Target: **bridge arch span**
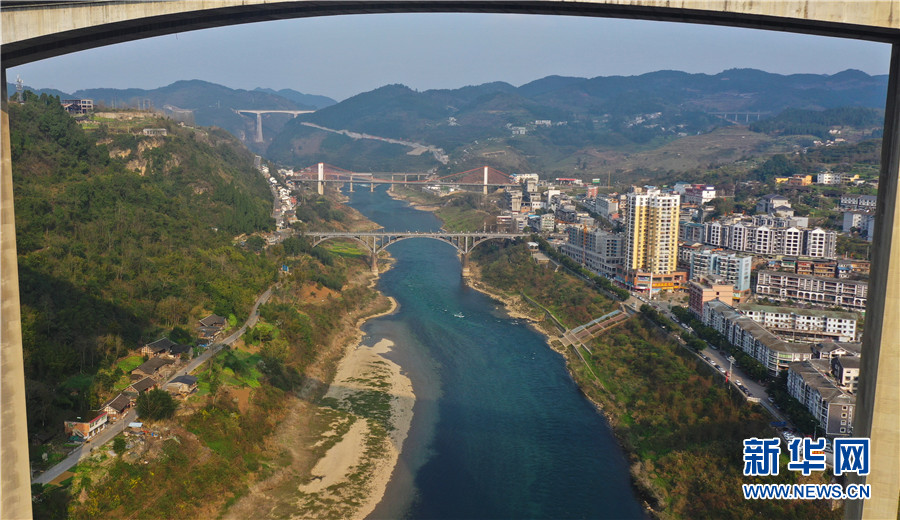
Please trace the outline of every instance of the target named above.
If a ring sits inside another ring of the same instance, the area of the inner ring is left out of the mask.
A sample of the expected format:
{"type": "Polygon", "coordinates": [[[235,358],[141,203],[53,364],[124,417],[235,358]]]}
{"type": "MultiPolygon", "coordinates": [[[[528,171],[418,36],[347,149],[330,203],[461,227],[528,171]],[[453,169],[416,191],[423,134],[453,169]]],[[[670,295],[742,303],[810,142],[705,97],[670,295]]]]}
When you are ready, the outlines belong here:
{"type": "Polygon", "coordinates": [[[324,235],[326,236],[317,237],[313,243],[312,242],[312,247],[315,247],[329,240],[344,239],[351,239],[357,242],[365,247],[370,254],[374,254],[375,252],[370,245],[360,238],[355,236],[341,235],[324,235]]]}

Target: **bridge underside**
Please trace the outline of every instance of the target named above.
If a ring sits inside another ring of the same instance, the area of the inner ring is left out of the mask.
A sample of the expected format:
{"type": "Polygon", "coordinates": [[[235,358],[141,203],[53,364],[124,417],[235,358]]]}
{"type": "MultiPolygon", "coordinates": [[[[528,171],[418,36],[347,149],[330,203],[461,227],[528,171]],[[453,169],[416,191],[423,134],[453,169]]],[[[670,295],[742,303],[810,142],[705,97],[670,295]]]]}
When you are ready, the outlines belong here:
{"type": "Polygon", "coordinates": [[[676,3],[669,0],[572,1],[552,0],[513,1],[509,0],[324,0],[267,1],[263,0],[192,1],[63,3],[41,2],[30,8],[27,3],[7,2],[3,11],[3,63],[8,67],[86,49],[161,35],[238,24],[286,19],[354,14],[389,13],[509,13],[584,16],[651,20],[731,26],[894,42],[900,27],[900,8],[893,0],[871,0],[852,2],[841,2],[830,0],[789,0],[766,2],[737,2],[725,0],[684,0],[676,3]]]}
{"type": "Polygon", "coordinates": [[[300,0],[290,1],[248,0],[39,2],[32,4],[9,0],[0,5],[2,48],[2,176],[0,180],[0,279],[2,286],[2,323],[0,327],[1,376],[0,383],[0,518],[31,518],[31,507],[25,422],[24,379],[16,261],[15,228],[5,68],[104,45],[199,29],[283,19],[350,14],[433,12],[476,13],[514,13],[625,18],[733,26],[887,42],[893,45],[877,206],[872,270],[854,436],[872,438],[873,464],[865,482],[872,485],[873,499],[847,502],[847,518],[897,518],[900,481],[900,271],[900,223],[898,178],[900,174],[900,3],[895,0],[757,0],[601,0],[589,1],[539,0],[300,0]]]}

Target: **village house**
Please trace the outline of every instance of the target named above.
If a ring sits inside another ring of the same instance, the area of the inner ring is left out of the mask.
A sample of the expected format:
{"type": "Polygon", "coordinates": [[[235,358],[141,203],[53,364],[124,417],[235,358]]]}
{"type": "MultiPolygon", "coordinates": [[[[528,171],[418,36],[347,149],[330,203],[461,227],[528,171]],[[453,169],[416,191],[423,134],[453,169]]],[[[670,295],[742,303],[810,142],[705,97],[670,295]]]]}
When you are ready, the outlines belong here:
{"type": "Polygon", "coordinates": [[[193,352],[193,348],[189,345],[176,344],[170,347],[168,354],[169,357],[173,359],[179,359],[182,355],[186,355],[186,357],[190,358],[193,352]]]}
{"type": "Polygon", "coordinates": [[[185,395],[192,393],[197,389],[197,384],[198,380],[196,377],[188,375],[183,375],[175,378],[164,387],[169,392],[174,394],[185,395]]]}
{"type": "Polygon", "coordinates": [[[150,357],[159,357],[168,353],[170,348],[176,344],[167,338],[163,338],[143,346],[140,350],[141,355],[144,355],[150,357]]]}
{"type": "Polygon", "coordinates": [[[132,404],[130,399],[125,394],[120,394],[100,407],[100,411],[105,412],[108,417],[110,422],[114,422],[121,418],[132,404]]]}
{"type": "Polygon", "coordinates": [[[170,359],[159,358],[158,357],[150,359],[132,371],[132,379],[142,379],[148,377],[163,379],[171,373],[173,367],[168,367],[174,362],[170,359]]]}
{"type": "Polygon", "coordinates": [[[213,314],[203,319],[199,320],[199,325],[197,329],[200,342],[203,346],[211,344],[216,338],[227,326],[227,321],[224,317],[213,314]]]}
{"type": "Polygon", "coordinates": [[[157,381],[150,377],[145,377],[129,386],[128,389],[139,394],[157,388],[159,386],[157,381]]]}
{"type": "Polygon", "coordinates": [[[64,422],[65,433],[73,440],[82,441],[88,441],[105,428],[109,419],[105,412],[102,412],[89,422],[67,421],[64,422]]]}

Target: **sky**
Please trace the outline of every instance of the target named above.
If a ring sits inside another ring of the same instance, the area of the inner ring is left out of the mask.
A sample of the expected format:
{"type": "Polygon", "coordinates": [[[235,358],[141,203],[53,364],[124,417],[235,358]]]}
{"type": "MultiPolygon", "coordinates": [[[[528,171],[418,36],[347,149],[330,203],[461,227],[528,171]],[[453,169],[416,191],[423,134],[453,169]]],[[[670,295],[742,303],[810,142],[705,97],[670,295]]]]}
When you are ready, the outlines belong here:
{"type": "Polygon", "coordinates": [[[748,29],[638,20],[511,14],[419,14],[348,15],[255,23],[169,35],[74,53],[8,69],[9,82],[20,76],[25,84],[36,88],[54,88],[70,93],[83,88],[158,88],[179,80],[200,79],[235,88],[287,88],[340,100],[387,84],[400,83],[415,89],[453,88],[501,80],[517,86],[550,75],[586,77],[641,74],[658,70],[716,73],[733,68],[755,68],[780,74],[805,73],[831,74],[853,68],[873,75],[888,73],[890,45],[862,41],[748,29]]]}

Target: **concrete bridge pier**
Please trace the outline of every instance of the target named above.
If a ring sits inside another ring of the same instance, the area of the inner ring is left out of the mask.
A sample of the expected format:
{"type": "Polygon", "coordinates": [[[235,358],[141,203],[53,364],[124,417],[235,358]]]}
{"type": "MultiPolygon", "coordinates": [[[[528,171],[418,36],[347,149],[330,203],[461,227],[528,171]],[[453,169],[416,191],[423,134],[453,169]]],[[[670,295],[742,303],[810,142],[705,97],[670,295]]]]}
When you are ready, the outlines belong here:
{"type": "Polygon", "coordinates": [[[390,192],[394,192],[394,186],[393,182],[394,180],[394,176],[392,173],[390,179],[391,180],[391,184],[389,184],[389,190],[390,192]]]}
{"type": "Polygon", "coordinates": [[[463,278],[468,278],[472,275],[468,263],[468,253],[460,252],[460,256],[462,268],[462,274],[461,272],[463,278]]]}
{"type": "Polygon", "coordinates": [[[374,179],[373,177],[373,182],[370,183],[370,192],[374,192],[375,190],[375,186],[374,179]]]}
{"type": "Polygon", "coordinates": [[[488,193],[488,171],[489,167],[485,166],[483,172],[483,195],[487,195],[488,193]]]}
{"type": "Polygon", "coordinates": [[[317,186],[317,192],[320,196],[324,194],[324,163],[318,163],[318,167],[317,178],[318,179],[317,186]]]}
{"type": "Polygon", "coordinates": [[[370,256],[370,263],[371,271],[374,275],[378,275],[379,273],[378,267],[377,263],[378,257],[377,253],[373,252],[370,256]]]}
{"type": "Polygon", "coordinates": [[[256,117],[257,115],[257,122],[256,143],[263,143],[264,141],[263,135],[262,116],[262,112],[257,112],[256,117]]]}
{"type": "Polygon", "coordinates": [[[867,476],[848,475],[851,482],[871,484],[872,497],[868,500],[849,500],[845,502],[845,519],[867,519],[897,518],[900,483],[900,345],[900,42],[893,45],[888,86],[880,177],[876,203],[875,234],[871,257],[872,265],[866,313],[856,410],[853,424],[852,437],[871,438],[871,469],[867,476]]]}
{"type": "Polygon", "coordinates": [[[353,182],[352,179],[349,182],[349,192],[354,192],[353,182]]]}
{"type": "Polygon", "coordinates": [[[0,307],[0,367],[2,371],[0,379],[0,457],[3,461],[0,470],[0,517],[32,519],[30,471],[26,414],[25,385],[16,243],[13,188],[10,146],[6,68],[2,67],[0,77],[2,115],[0,119],[0,133],[2,156],[0,163],[0,254],[0,299],[3,303],[0,307]]]}

